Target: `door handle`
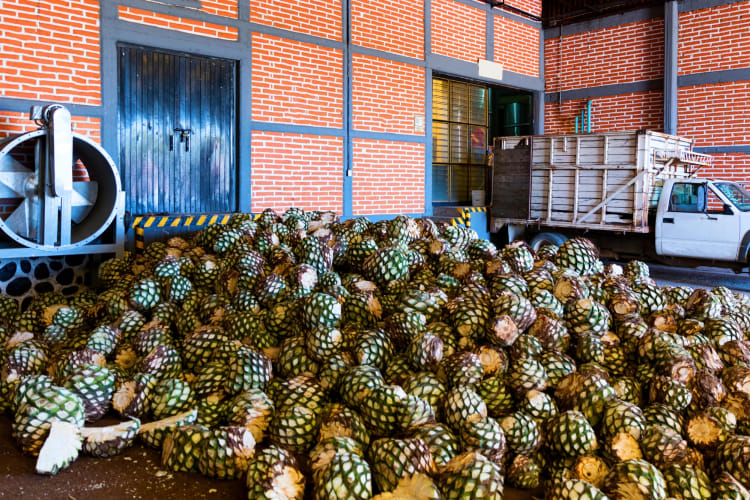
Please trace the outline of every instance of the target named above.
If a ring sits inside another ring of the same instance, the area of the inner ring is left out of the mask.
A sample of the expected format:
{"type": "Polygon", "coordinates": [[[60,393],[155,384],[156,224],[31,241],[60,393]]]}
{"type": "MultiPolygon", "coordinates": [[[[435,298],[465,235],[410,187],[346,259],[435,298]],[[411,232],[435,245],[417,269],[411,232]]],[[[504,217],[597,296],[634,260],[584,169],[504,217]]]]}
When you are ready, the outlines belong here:
{"type": "Polygon", "coordinates": [[[665,218],[667,217],[663,218],[663,223],[675,224],[674,223],[674,218],[665,218]]]}
{"type": "Polygon", "coordinates": [[[706,215],[706,219],[709,220],[718,220],[718,218],[717,217],[713,217],[709,215],[706,215]]]}
{"type": "MultiPolygon", "coordinates": [[[[190,148],[190,136],[192,132],[192,129],[186,128],[174,128],[174,132],[179,134],[180,139],[180,143],[185,143],[185,151],[189,152],[190,148]]],[[[173,141],[174,140],[170,139],[170,150],[172,150],[173,145],[173,141]]]]}

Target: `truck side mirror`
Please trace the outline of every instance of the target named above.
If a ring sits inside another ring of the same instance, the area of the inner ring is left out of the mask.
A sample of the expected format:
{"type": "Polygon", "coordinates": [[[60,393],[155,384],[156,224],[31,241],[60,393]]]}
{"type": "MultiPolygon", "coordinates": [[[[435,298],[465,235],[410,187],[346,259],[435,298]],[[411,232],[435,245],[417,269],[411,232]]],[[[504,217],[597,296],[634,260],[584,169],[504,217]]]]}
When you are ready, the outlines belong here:
{"type": "Polygon", "coordinates": [[[734,212],[729,204],[724,203],[723,206],[722,214],[729,215],[733,215],[734,212]]]}
{"type": "Polygon", "coordinates": [[[697,205],[697,210],[700,212],[705,212],[707,209],[707,191],[706,186],[707,185],[703,184],[698,186],[697,191],[697,198],[698,196],[697,205]]]}

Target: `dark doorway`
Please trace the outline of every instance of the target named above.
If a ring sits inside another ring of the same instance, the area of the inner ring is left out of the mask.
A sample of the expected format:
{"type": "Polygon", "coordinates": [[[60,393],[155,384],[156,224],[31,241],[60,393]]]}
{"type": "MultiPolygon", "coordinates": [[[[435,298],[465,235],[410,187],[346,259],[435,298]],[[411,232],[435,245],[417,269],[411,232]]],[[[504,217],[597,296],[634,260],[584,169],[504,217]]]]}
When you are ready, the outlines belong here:
{"type": "Polygon", "coordinates": [[[472,204],[472,192],[477,191],[487,191],[489,184],[488,150],[492,145],[493,137],[530,134],[532,129],[532,94],[517,89],[457,79],[445,76],[433,76],[433,127],[432,192],[434,205],[459,206],[472,204]]]}
{"type": "Polygon", "coordinates": [[[119,98],[118,110],[119,162],[126,198],[126,211],[132,215],[226,212],[237,211],[236,129],[237,61],[219,58],[199,56],[146,47],[118,44],[119,98]]]}

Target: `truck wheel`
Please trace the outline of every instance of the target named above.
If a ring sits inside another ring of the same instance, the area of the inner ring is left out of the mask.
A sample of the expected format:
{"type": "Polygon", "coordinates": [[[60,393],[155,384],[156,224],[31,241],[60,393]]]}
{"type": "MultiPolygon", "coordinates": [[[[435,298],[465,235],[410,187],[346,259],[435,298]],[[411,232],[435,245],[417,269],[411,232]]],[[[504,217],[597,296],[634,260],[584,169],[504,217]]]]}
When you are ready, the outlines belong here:
{"type": "Polygon", "coordinates": [[[548,232],[544,232],[536,235],[531,239],[530,245],[536,253],[543,245],[548,244],[552,244],[558,246],[562,245],[568,238],[561,234],[548,232]]]}

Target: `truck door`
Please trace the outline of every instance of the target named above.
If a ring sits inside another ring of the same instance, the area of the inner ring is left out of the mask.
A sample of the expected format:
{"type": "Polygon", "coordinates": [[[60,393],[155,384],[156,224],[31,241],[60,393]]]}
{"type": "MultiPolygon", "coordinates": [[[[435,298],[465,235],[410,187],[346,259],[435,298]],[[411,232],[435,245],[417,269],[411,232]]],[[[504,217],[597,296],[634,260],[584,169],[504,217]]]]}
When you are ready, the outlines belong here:
{"type": "Polygon", "coordinates": [[[669,196],[667,210],[659,212],[656,223],[656,241],[659,254],[666,255],[728,261],[734,261],[737,255],[740,235],[740,218],[707,183],[685,182],[675,182],[670,193],[662,193],[669,196]]]}
{"type": "Polygon", "coordinates": [[[531,188],[531,141],[531,137],[528,141],[522,140],[514,147],[506,149],[506,143],[496,142],[493,152],[494,162],[492,185],[493,200],[491,210],[491,214],[493,218],[505,219],[526,220],[530,218],[531,188]]]}

